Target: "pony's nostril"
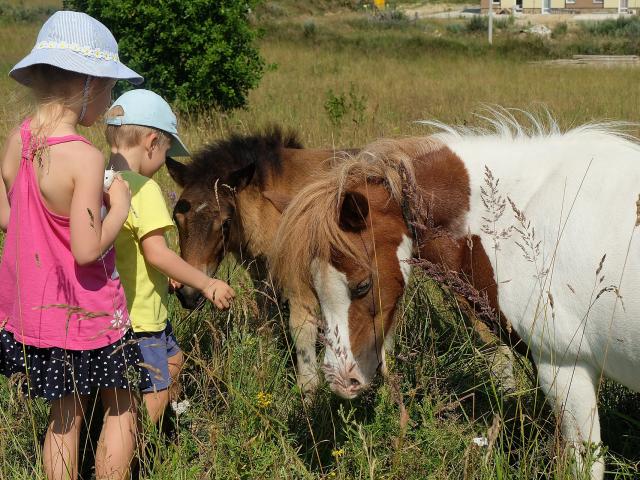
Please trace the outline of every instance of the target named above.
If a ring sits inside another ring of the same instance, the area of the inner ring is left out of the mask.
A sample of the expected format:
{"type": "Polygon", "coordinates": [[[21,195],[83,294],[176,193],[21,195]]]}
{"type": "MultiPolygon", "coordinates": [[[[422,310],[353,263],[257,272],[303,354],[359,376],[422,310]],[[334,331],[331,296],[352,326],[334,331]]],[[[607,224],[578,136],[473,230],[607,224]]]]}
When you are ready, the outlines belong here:
{"type": "Polygon", "coordinates": [[[357,388],[361,386],[361,382],[356,378],[350,378],[350,386],[353,388],[357,388]]]}

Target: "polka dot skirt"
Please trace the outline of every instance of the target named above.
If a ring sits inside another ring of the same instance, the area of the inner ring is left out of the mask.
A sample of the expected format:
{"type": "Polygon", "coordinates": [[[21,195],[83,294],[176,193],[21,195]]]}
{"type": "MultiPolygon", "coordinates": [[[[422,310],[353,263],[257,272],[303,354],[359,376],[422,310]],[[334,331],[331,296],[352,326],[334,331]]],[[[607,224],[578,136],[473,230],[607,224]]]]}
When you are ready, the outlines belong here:
{"type": "Polygon", "coordinates": [[[117,343],[98,349],[90,350],[67,350],[60,348],[39,348],[23,344],[15,339],[12,333],[2,330],[0,334],[0,372],[8,377],[14,374],[27,373],[28,381],[21,382],[24,394],[33,397],[40,397],[49,400],[57,399],[71,393],[87,395],[99,388],[109,388],[136,389],[148,387],[150,383],[148,371],[140,366],[142,359],[140,350],[130,329],[117,343]]]}

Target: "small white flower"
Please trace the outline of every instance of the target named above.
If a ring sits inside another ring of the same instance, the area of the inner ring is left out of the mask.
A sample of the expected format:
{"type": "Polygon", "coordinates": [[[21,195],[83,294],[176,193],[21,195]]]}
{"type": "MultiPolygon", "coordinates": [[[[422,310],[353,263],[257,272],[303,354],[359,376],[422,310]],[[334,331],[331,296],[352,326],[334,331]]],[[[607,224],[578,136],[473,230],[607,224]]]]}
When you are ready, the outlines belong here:
{"type": "Polygon", "coordinates": [[[181,402],[172,401],[171,404],[172,409],[173,409],[177,416],[179,416],[187,411],[190,406],[190,402],[187,400],[185,400],[181,402]]]}
{"type": "Polygon", "coordinates": [[[472,439],[472,443],[479,447],[487,447],[488,445],[488,439],[485,437],[477,437],[472,439]]]}

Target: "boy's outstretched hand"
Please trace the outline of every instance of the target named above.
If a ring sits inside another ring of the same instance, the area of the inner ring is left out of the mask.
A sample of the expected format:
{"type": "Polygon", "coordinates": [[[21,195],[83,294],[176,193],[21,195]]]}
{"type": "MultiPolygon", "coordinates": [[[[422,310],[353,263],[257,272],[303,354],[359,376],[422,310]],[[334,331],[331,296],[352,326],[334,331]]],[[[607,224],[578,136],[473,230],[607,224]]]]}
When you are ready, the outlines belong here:
{"type": "Polygon", "coordinates": [[[219,309],[223,310],[229,308],[232,300],[235,296],[235,292],[226,282],[216,279],[211,279],[202,291],[203,296],[213,303],[219,309]]]}

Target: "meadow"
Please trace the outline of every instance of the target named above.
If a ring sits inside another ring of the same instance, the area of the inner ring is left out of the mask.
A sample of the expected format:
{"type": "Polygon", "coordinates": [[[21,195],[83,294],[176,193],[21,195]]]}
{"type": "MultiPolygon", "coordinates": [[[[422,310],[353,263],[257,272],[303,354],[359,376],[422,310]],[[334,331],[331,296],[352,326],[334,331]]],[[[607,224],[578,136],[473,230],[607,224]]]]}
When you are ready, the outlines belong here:
{"type": "MultiPolygon", "coordinates": [[[[172,298],[171,317],[180,342],[187,355],[179,413],[169,413],[161,429],[146,428],[143,437],[146,448],[139,454],[140,478],[157,480],[180,479],[499,479],[570,478],[570,462],[561,445],[556,422],[536,389],[531,364],[520,358],[516,363],[517,389],[505,393],[490,373],[488,357],[467,326],[464,311],[453,294],[416,270],[402,304],[395,349],[388,353],[394,385],[382,383],[356,401],[339,400],[324,385],[312,401],[305,402],[295,383],[291,338],[287,332],[286,304],[273,317],[257,310],[253,289],[239,263],[229,260],[218,275],[231,281],[239,295],[230,312],[218,313],[208,307],[189,317],[172,298]],[[410,417],[407,432],[400,432],[398,391],[410,417]],[[490,444],[480,448],[473,441],[485,436],[490,444]]],[[[486,105],[501,105],[553,116],[563,129],[592,121],[611,119],[640,122],[640,70],[631,68],[548,67],[532,62],[588,51],[628,51],[638,47],[636,37],[572,26],[550,39],[533,38],[508,25],[498,30],[493,48],[464,20],[411,21],[401,16],[381,18],[328,1],[303,2],[271,1],[254,13],[254,20],[263,31],[259,47],[268,65],[260,86],[250,94],[247,109],[227,113],[214,111],[184,116],[181,120],[184,142],[193,148],[234,132],[251,133],[273,123],[297,131],[305,147],[357,147],[379,137],[428,134],[430,130],[414,121],[429,118],[455,124],[482,124],[477,114],[486,105]]],[[[19,397],[16,382],[0,377],[0,480],[43,479],[39,448],[46,428],[47,404],[19,397]]],[[[0,2],[0,142],[29,110],[27,95],[5,74],[31,47],[51,0],[0,2]]],[[[608,381],[601,390],[601,418],[608,478],[631,479],[640,476],[640,396],[608,381]]],[[[176,188],[164,170],[157,175],[170,207],[176,188]]],[[[98,145],[105,148],[101,125],[82,131],[98,145]]],[[[91,477],[92,436],[84,440],[87,479],[91,477]]]]}

